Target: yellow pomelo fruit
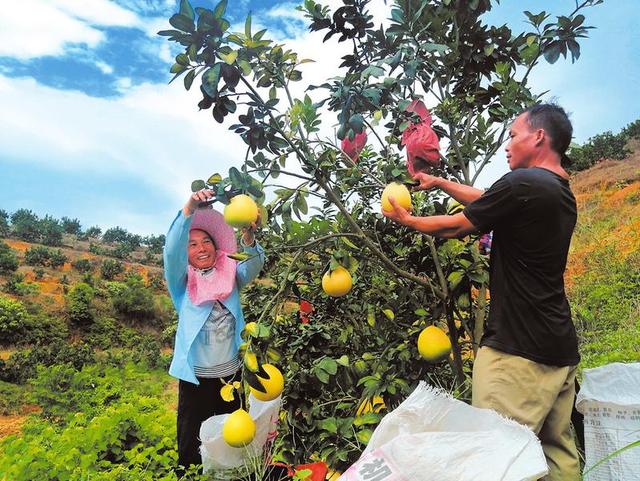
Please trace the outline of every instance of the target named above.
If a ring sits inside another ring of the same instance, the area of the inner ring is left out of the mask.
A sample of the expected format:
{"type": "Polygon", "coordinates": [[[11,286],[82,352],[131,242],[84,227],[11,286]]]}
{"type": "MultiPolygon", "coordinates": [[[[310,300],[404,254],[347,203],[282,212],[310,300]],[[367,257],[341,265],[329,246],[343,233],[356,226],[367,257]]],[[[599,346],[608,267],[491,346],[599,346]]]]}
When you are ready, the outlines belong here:
{"type": "Polygon", "coordinates": [[[404,185],[398,182],[394,182],[387,185],[383,191],[382,196],[382,209],[386,211],[391,211],[394,209],[388,199],[390,196],[393,197],[397,204],[407,210],[411,209],[411,195],[409,189],[404,185]]]}
{"type": "Polygon", "coordinates": [[[435,326],[427,326],[420,334],[418,340],[418,351],[423,358],[430,362],[437,362],[448,356],[452,348],[450,339],[444,331],[435,326]]]}
{"type": "Polygon", "coordinates": [[[322,279],[322,287],[325,293],[333,297],[340,297],[346,295],[352,289],[352,277],[348,270],[341,266],[338,266],[334,271],[329,270],[325,273],[322,279]]]}
{"type": "Polygon", "coordinates": [[[249,444],[254,438],[256,431],[256,424],[247,411],[243,409],[239,409],[229,414],[224,423],[222,432],[224,441],[232,447],[243,447],[249,444]]]}
{"type": "Polygon", "coordinates": [[[240,194],[232,198],[229,204],[226,205],[224,209],[224,220],[229,225],[237,228],[246,227],[257,220],[259,211],[256,203],[252,198],[244,194],[240,194]]]}
{"type": "Polygon", "coordinates": [[[282,393],[284,386],[284,377],[278,368],[270,364],[265,364],[262,366],[269,376],[269,379],[267,379],[257,376],[260,382],[267,392],[265,393],[259,391],[250,386],[251,393],[253,394],[255,398],[261,401],[270,401],[275,399],[282,393]]]}

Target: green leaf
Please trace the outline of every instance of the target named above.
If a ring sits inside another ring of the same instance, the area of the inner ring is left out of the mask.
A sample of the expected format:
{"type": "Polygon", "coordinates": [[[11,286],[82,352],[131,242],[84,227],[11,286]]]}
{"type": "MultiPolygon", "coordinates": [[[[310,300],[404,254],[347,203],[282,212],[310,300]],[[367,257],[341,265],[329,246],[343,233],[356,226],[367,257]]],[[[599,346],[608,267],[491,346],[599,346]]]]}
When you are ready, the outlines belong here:
{"type": "Polygon", "coordinates": [[[347,355],[342,355],[338,360],[337,358],[336,362],[344,367],[348,367],[349,365],[349,358],[347,355]]]}
{"type": "Polygon", "coordinates": [[[335,360],[331,358],[327,357],[325,357],[319,362],[317,367],[331,375],[335,375],[337,372],[337,364],[335,360]]]}
{"type": "Polygon", "coordinates": [[[385,315],[389,320],[393,320],[395,319],[395,315],[393,311],[390,309],[383,309],[383,312],[385,315]]]}
{"type": "Polygon", "coordinates": [[[332,417],[322,419],[317,422],[317,426],[321,429],[325,431],[329,432],[333,434],[337,434],[338,427],[336,418],[332,417]]]}
{"type": "Polygon", "coordinates": [[[367,445],[373,433],[374,432],[370,429],[364,429],[362,430],[357,432],[357,437],[360,443],[367,445]]]}
{"type": "Polygon", "coordinates": [[[252,70],[251,65],[247,60],[238,60],[238,64],[242,71],[245,76],[250,74],[252,70]]]}
{"type": "Polygon", "coordinates": [[[192,192],[196,192],[205,188],[206,188],[205,182],[202,180],[194,180],[191,185],[191,190],[192,192]]]}
{"type": "Polygon", "coordinates": [[[245,36],[249,39],[251,39],[251,14],[249,14],[246,19],[245,22],[245,36]]]}
{"type": "Polygon", "coordinates": [[[372,412],[358,416],[354,419],[353,425],[357,427],[365,425],[376,424],[379,422],[382,417],[380,414],[372,412]]]}
{"type": "Polygon", "coordinates": [[[192,7],[188,0],[181,0],[179,14],[184,16],[192,20],[193,21],[195,17],[193,8],[192,7]]]}
{"type": "Polygon", "coordinates": [[[202,78],[202,86],[206,93],[211,97],[216,98],[218,95],[218,85],[220,78],[221,64],[217,63],[212,67],[206,70],[202,78]]]}
{"type": "Polygon", "coordinates": [[[170,73],[179,74],[179,73],[183,73],[187,68],[187,66],[176,63],[172,65],[172,66],[170,69],[170,73]]]}
{"type": "Polygon", "coordinates": [[[214,185],[219,183],[222,181],[222,177],[220,174],[216,173],[212,175],[211,175],[207,181],[207,184],[214,185]]]}
{"type": "Polygon", "coordinates": [[[308,206],[306,201],[303,195],[299,194],[298,194],[296,198],[295,204],[299,211],[303,214],[307,214],[308,212],[308,206]]]}
{"type": "Polygon", "coordinates": [[[233,186],[236,187],[240,187],[244,185],[245,184],[244,179],[241,173],[240,172],[236,167],[232,167],[229,171],[229,177],[233,186]]]}
{"type": "Polygon", "coordinates": [[[227,54],[219,54],[220,57],[226,64],[231,65],[235,62],[238,56],[238,51],[232,51],[227,54]]]}
{"type": "Polygon", "coordinates": [[[462,280],[464,276],[464,272],[462,271],[452,271],[447,278],[449,285],[449,289],[453,290],[459,285],[462,280]]]}
{"type": "Polygon", "coordinates": [[[216,6],[214,9],[213,13],[216,19],[220,19],[224,14],[226,10],[227,6],[227,0],[221,0],[216,6]]]}
{"type": "Polygon", "coordinates": [[[193,81],[195,77],[195,73],[196,73],[195,69],[191,69],[187,74],[184,79],[184,85],[186,90],[188,90],[191,88],[193,81]]]}
{"type": "Polygon", "coordinates": [[[195,26],[194,21],[190,18],[186,16],[179,14],[175,14],[169,19],[169,23],[174,27],[179,30],[190,33],[195,30],[195,26]]]}

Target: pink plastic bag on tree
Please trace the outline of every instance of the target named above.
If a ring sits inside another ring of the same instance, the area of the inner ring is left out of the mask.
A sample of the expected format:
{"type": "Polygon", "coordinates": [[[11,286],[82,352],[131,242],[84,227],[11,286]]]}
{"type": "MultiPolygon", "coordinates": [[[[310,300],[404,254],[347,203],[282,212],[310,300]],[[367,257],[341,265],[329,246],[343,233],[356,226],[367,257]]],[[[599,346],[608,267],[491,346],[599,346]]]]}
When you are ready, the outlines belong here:
{"type": "Polygon", "coordinates": [[[407,167],[410,174],[413,175],[418,172],[428,171],[429,167],[437,167],[440,163],[440,152],[439,139],[437,135],[431,127],[432,122],[432,118],[430,113],[422,101],[415,99],[404,109],[408,112],[414,112],[420,116],[421,120],[418,124],[411,123],[404,131],[402,135],[401,144],[407,147],[407,167]]]}
{"type": "Polygon", "coordinates": [[[355,162],[358,158],[360,153],[363,149],[366,144],[367,139],[367,135],[364,129],[362,132],[355,134],[353,140],[351,140],[347,137],[344,138],[341,143],[341,149],[355,162]]]}

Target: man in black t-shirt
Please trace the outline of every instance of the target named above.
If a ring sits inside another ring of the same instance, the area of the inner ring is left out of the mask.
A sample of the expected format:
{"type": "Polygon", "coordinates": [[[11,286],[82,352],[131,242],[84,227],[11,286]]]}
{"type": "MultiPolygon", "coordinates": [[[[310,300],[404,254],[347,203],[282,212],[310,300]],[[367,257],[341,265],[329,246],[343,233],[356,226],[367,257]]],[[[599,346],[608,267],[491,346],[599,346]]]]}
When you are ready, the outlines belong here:
{"type": "Polygon", "coordinates": [[[579,480],[579,460],[570,427],[570,420],[574,397],[574,381],[579,358],[576,334],[564,288],[563,278],[571,236],[576,222],[576,203],[569,186],[568,175],[561,165],[572,136],[572,127],[563,109],[555,105],[539,104],[528,109],[516,118],[510,129],[510,140],[505,150],[511,171],[485,191],[422,173],[416,175],[419,190],[439,188],[466,206],[463,212],[449,216],[415,217],[391,200],[394,210],[383,214],[396,222],[427,234],[447,238],[463,237],[474,232],[494,231],[490,259],[490,311],[474,364],[473,381],[473,405],[479,407],[491,408],[530,427],[540,438],[549,467],[548,481],[579,480]]]}

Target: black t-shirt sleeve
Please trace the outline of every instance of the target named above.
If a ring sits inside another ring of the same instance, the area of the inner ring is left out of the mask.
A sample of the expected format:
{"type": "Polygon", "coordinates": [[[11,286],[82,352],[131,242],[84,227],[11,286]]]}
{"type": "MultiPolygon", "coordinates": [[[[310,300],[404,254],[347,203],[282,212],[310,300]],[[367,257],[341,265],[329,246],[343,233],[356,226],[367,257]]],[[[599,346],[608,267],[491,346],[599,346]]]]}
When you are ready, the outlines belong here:
{"type": "Polygon", "coordinates": [[[509,178],[507,174],[496,182],[479,198],[466,206],[463,212],[467,218],[479,231],[484,233],[493,230],[496,226],[509,219],[518,210],[519,202],[509,178]]]}

